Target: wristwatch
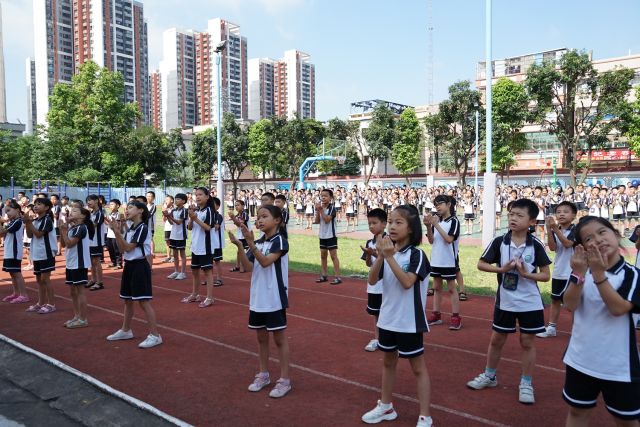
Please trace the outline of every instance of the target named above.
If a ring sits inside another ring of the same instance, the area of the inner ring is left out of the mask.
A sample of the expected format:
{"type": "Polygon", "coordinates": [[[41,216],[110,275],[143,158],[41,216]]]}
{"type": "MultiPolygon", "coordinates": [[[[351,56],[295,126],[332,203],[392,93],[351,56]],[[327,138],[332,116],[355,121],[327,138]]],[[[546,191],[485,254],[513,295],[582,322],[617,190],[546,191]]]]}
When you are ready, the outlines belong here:
{"type": "Polygon", "coordinates": [[[570,281],[571,281],[576,284],[576,285],[581,286],[584,284],[585,280],[585,278],[572,272],[570,276],[570,281]]]}

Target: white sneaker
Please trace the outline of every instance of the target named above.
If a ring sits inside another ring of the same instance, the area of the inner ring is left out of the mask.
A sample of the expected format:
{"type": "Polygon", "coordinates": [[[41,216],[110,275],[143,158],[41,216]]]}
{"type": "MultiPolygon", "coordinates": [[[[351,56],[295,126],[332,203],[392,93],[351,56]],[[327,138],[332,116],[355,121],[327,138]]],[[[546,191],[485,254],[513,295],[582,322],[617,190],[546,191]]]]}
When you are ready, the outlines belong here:
{"type": "Polygon", "coordinates": [[[526,404],[535,404],[534,391],[532,385],[523,383],[519,384],[519,402],[526,404]]]}
{"type": "Polygon", "coordinates": [[[261,373],[257,373],[255,377],[253,382],[248,386],[248,390],[252,392],[257,392],[261,390],[263,388],[270,384],[270,378],[268,372],[266,375],[261,373]]]}
{"type": "Polygon", "coordinates": [[[377,339],[373,339],[364,347],[365,351],[372,352],[376,351],[378,347],[378,341],[377,339]]]}
{"type": "Polygon", "coordinates": [[[269,397],[276,398],[280,398],[285,396],[292,389],[291,385],[290,380],[287,380],[280,378],[276,383],[275,387],[269,392],[269,397]]]}
{"type": "Polygon", "coordinates": [[[542,332],[535,335],[538,337],[543,338],[556,337],[557,334],[556,327],[551,326],[547,326],[545,332],[542,332]]]}
{"type": "Polygon", "coordinates": [[[162,344],[162,339],[160,335],[156,336],[151,334],[149,334],[145,340],[138,345],[141,348],[150,348],[162,344]]]}
{"type": "Polygon", "coordinates": [[[175,280],[183,280],[187,278],[186,273],[178,273],[175,278],[175,280]]]}
{"type": "Polygon", "coordinates": [[[181,273],[177,272],[174,272],[170,274],[166,277],[169,279],[177,279],[177,276],[181,273]]]}
{"type": "Polygon", "coordinates": [[[392,420],[396,419],[398,415],[394,409],[392,404],[390,403],[386,409],[382,406],[384,405],[379,399],[375,408],[369,411],[362,416],[362,421],[368,424],[376,424],[386,420],[392,420]]]}
{"type": "Polygon", "coordinates": [[[112,334],[107,337],[107,340],[112,341],[121,340],[132,339],[134,336],[132,332],[132,330],[126,331],[122,331],[124,330],[120,329],[113,334],[112,334]]]}
{"type": "Polygon", "coordinates": [[[471,381],[470,380],[467,384],[468,387],[476,390],[480,390],[489,387],[497,387],[497,376],[492,379],[485,375],[485,373],[483,372],[471,381]]]}
{"type": "Polygon", "coordinates": [[[416,425],[416,427],[432,427],[433,423],[432,419],[431,417],[419,416],[418,421],[416,425]]]}

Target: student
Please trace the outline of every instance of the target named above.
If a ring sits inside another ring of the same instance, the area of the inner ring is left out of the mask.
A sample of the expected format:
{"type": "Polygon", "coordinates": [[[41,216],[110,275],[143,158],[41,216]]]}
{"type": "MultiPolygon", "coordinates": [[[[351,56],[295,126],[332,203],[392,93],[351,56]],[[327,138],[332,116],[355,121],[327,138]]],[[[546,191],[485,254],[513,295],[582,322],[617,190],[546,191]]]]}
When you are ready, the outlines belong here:
{"type": "Polygon", "coordinates": [[[149,212],[148,226],[150,231],[149,239],[151,244],[151,252],[147,256],[153,259],[155,255],[155,246],[153,241],[153,237],[155,233],[156,213],[155,198],[156,196],[154,191],[147,191],[146,196],[146,200],[147,208],[149,212]]]}
{"type": "Polygon", "coordinates": [[[69,201],[70,200],[68,196],[63,196],[61,199],[61,207],[59,217],[59,222],[64,223],[68,222],[67,218],[70,210],[69,201]]]}
{"type": "Polygon", "coordinates": [[[175,208],[170,211],[163,209],[163,215],[172,225],[169,237],[169,242],[168,246],[172,252],[172,259],[174,263],[174,272],[167,276],[169,279],[182,280],[186,279],[186,257],[187,223],[189,216],[188,211],[185,207],[188,201],[187,195],[183,193],[178,193],[174,198],[175,208]]]}
{"type": "Polygon", "coordinates": [[[401,205],[390,213],[388,221],[388,235],[381,239],[376,245],[379,255],[369,271],[368,282],[373,283],[382,278],[383,296],[378,322],[379,336],[378,347],[384,354],[381,397],[375,408],[361,416],[363,422],[371,424],[398,418],[391,401],[398,357],[409,359],[412,370],[417,382],[417,392],[420,410],[417,426],[424,427],[433,425],[430,413],[430,380],[424,357],[423,334],[429,330],[425,316],[426,288],[430,269],[429,262],[423,251],[417,248],[421,242],[422,231],[419,214],[415,207],[408,205],[401,205]]]}
{"type": "MultiPolygon", "coordinates": [[[[236,237],[242,244],[245,251],[248,247],[243,235],[241,225],[243,224],[248,227],[249,218],[249,214],[246,212],[244,202],[241,200],[236,200],[235,204],[236,214],[230,211],[229,215],[232,220],[237,227],[236,233],[236,237]]],[[[229,272],[238,272],[245,273],[244,267],[241,262],[239,258],[237,258],[235,267],[233,267],[229,272]]]]}
{"type": "Polygon", "coordinates": [[[543,304],[537,282],[549,281],[551,261],[545,251],[544,244],[528,232],[529,227],[536,224],[539,211],[538,204],[530,199],[519,199],[510,204],[508,214],[508,223],[509,231],[504,235],[496,237],[485,250],[478,263],[478,270],[497,274],[498,286],[493,321],[493,330],[489,346],[485,371],[466,384],[470,388],[478,390],[497,386],[496,369],[509,333],[516,333],[516,320],[520,330],[520,345],[522,349],[522,373],[519,389],[519,402],[532,405],[535,401],[532,380],[533,369],[535,365],[535,334],[545,331],[543,304]]]}
{"type": "Polygon", "coordinates": [[[103,257],[104,249],[103,233],[104,215],[97,195],[89,195],[86,199],[87,208],[91,213],[91,219],[94,224],[95,233],[90,243],[91,269],[91,275],[92,279],[84,286],[93,291],[104,289],[104,285],[103,283],[101,257],[103,257]]]}
{"type": "Polygon", "coordinates": [[[229,232],[230,241],[238,248],[238,257],[246,270],[252,272],[250,295],[249,329],[256,329],[259,346],[259,372],[247,390],[257,392],[271,383],[268,370],[269,358],[269,332],[273,332],[273,338],[278,350],[278,356],[280,364],[280,377],[268,395],[273,398],[282,398],[292,389],[289,372],[289,348],[285,330],[287,326],[286,313],[288,306],[288,242],[280,232],[283,223],[282,212],[277,206],[263,204],[257,211],[257,228],[263,232],[262,238],[254,242],[253,232],[244,225],[240,226],[249,249],[244,253],[242,242],[233,233],[229,232]]]}
{"type": "Polygon", "coordinates": [[[567,426],[586,426],[601,392],[607,410],[612,415],[617,426],[637,426],[640,415],[640,379],[638,372],[640,357],[631,313],[638,313],[640,309],[640,270],[628,264],[620,254],[620,235],[607,219],[586,216],[577,224],[575,232],[577,246],[571,260],[572,273],[563,294],[564,305],[573,313],[573,324],[571,336],[563,361],[566,365],[563,396],[570,408],[566,423],[567,426]]]}
{"type": "Polygon", "coordinates": [[[162,210],[164,222],[163,226],[164,230],[164,237],[166,248],[166,257],[163,261],[164,263],[173,262],[172,253],[173,252],[170,246],[170,238],[171,232],[173,225],[168,219],[171,215],[171,213],[174,208],[174,197],[170,195],[166,195],[162,210]]]}
{"type": "Polygon", "coordinates": [[[290,216],[289,215],[289,211],[287,205],[287,197],[282,194],[278,194],[275,198],[274,202],[275,206],[279,207],[281,209],[283,218],[283,224],[281,228],[281,232],[285,238],[288,238],[288,224],[290,216]]]}
{"type": "MultiPolygon", "coordinates": [[[[387,223],[387,213],[382,209],[372,209],[367,214],[369,230],[373,235],[372,239],[367,240],[364,247],[361,247],[363,253],[361,259],[366,262],[367,267],[371,268],[380,255],[376,248],[376,244],[380,242],[386,235],[385,230],[387,223]]],[[[365,347],[365,351],[373,352],[378,349],[378,332],[377,325],[382,299],[382,280],[379,280],[374,284],[367,283],[367,305],[366,309],[367,313],[374,317],[374,338],[365,347]]]]}
{"type": "MultiPolygon", "coordinates": [[[[151,269],[153,269],[154,252],[152,252],[153,246],[152,248],[153,242],[153,237],[154,231],[148,233],[145,243],[145,254],[151,269]]],[[[147,205],[148,200],[146,196],[137,196],[135,200],[146,205],[147,205]]],[[[126,227],[127,231],[131,226],[131,221],[126,221],[126,227]]],[[[155,210],[155,204],[154,207],[155,210]]]]}
{"type": "Polygon", "coordinates": [[[30,301],[26,289],[21,269],[23,254],[23,224],[20,207],[16,201],[12,199],[8,199],[3,205],[3,211],[8,221],[0,228],[0,236],[4,236],[4,257],[2,270],[10,274],[13,290],[11,294],[3,298],[2,301],[14,304],[25,303],[30,301]]]}
{"type": "Polygon", "coordinates": [[[543,190],[541,186],[536,186],[534,190],[534,196],[533,201],[537,204],[538,208],[538,214],[536,218],[536,229],[539,236],[539,240],[543,242],[545,230],[544,228],[545,224],[545,217],[546,201],[542,194],[543,190]]]}
{"type": "MultiPolygon", "coordinates": [[[[122,259],[113,230],[109,227],[107,231],[106,244],[109,255],[111,260],[110,269],[122,269],[122,259]]],[[[105,219],[106,222],[119,221],[121,222],[125,219],[119,210],[121,205],[120,199],[111,199],[109,203],[109,212],[105,219]]],[[[93,233],[91,233],[92,237],[93,233]]]]}
{"type": "Polygon", "coordinates": [[[195,192],[195,200],[198,208],[190,207],[188,211],[189,218],[188,229],[192,230],[191,249],[192,293],[180,301],[184,303],[200,302],[199,307],[204,308],[211,306],[214,302],[213,295],[213,277],[212,272],[214,251],[212,235],[211,236],[214,225],[214,212],[213,199],[209,194],[209,190],[205,187],[198,187],[195,192]],[[207,289],[207,297],[202,303],[198,292],[198,288],[200,284],[200,273],[203,272],[207,289]]]}
{"type": "Polygon", "coordinates": [[[336,214],[333,202],[333,192],[329,189],[324,189],[321,193],[321,201],[315,205],[315,223],[319,224],[320,253],[321,257],[321,274],[316,283],[327,282],[327,255],[330,254],[333,263],[335,278],[329,284],[336,285],[343,283],[340,277],[340,263],[337,254],[338,244],[336,230],[336,214]]]}
{"type": "Polygon", "coordinates": [[[315,215],[314,212],[314,206],[312,197],[309,193],[305,197],[304,201],[305,211],[305,216],[307,225],[306,225],[305,229],[312,229],[312,225],[313,219],[315,215]]]}
{"type": "Polygon", "coordinates": [[[577,215],[577,206],[571,202],[563,201],[556,207],[555,212],[556,219],[550,216],[546,220],[548,239],[548,245],[550,250],[556,252],[552,277],[551,303],[549,313],[549,321],[545,331],[536,335],[542,338],[556,337],[557,333],[557,325],[562,303],[562,292],[565,287],[571,273],[570,260],[574,250],[573,248],[575,239],[573,222],[577,215]]]}
{"type": "Polygon", "coordinates": [[[60,219],[61,207],[59,201],[59,197],[57,194],[53,194],[50,198],[52,205],[52,211],[54,222],[54,226],[56,233],[56,239],[57,243],[56,256],[62,255],[62,248],[61,244],[59,227],[60,219]]]}
{"type": "Polygon", "coordinates": [[[144,312],[149,326],[150,334],[137,346],[141,348],[150,348],[162,344],[163,341],[157,329],[155,312],[151,304],[152,296],[152,285],[151,268],[146,256],[145,243],[149,234],[148,223],[148,211],[145,203],[137,201],[127,205],[126,212],[126,219],[132,221],[132,226],[123,237],[117,222],[111,222],[110,226],[114,232],[125,262],[121,281],[120,296],[124,301],[124,318],[122,328],[108,336],[107,340],[111,341],[132,339],[134,335],[131,329],[131,323],[134,313],[134,302],[137,301],[144,312]]]}
{"type": "Polygon", "coordinates": [[[88,281],[88,268],[91,264],[89,247],[91,239],[95,232],[89,211],[83,208],[72,208],[69,213],[67,222],[60,224],[61,238],[65,246],[66,272],[65,283],[70,286],[70,290],[74,314],[73,318],[65,322],[64,326],[70,329],[88,327],[87,314],[87,304],[84,286],[88,281]]]}
{"type": "Polygon", "coordinates": [[[50,274],[55,268],[55,252],[57,248],[56,243],[55,229],[53,224],[52,205],[50,200],[46,198],[37,198],[33,206],[33,212],[36,216],[35,220],[28,214],[23,217],[24,227],[29,238],[31,238],[31,257],[33,261],[33,269],[38,285],[38,302],[27,309],[26,312],[37,312],[41,314],[48,314],[56,311],[54,296],[54,290],[50,281],[50,274]]]}
{"type": "Polygon", "coordinates": [[[436,209],[436,215],[425,214],[424,223],[427,228],[427,236],[429,243],[433,245],[431,255],[431,275],[433,279],[434,298],[433,311],[427,318],[429,325],[435,325],[442,324],[441,314],[442,292],[443,280],[446,280],[452,308],[452,313],[449,330],[459,330],[462,326],[462,320],[459,307],[459,297],[456,284],[458,261],[458,240],[460,232],[460,224],[455,214],[455,199],[446,195],[439,195],[434,200],[434,205],[436,209]]]}
{"type": "Polygon", "coordinates": [[[356,214],[356,210],[357,208],[352,195],[348,194],[345,202],[346,208],[346,222],[347,220],[346,232],[349,232],[350,225],[355,233],[356,229],[355,220],[356,214]]]}
{"type": "Polygon", "coordinates": [[[213,287],[218,287],[223,286],[221,262],[223,259],[224,235],[224,218],[220,212],[221,202],[219,198],[212,196],[213,206],[214,224],[211,233],[213,249],[213,258],[216,277],[213,283],[213,287]]]}

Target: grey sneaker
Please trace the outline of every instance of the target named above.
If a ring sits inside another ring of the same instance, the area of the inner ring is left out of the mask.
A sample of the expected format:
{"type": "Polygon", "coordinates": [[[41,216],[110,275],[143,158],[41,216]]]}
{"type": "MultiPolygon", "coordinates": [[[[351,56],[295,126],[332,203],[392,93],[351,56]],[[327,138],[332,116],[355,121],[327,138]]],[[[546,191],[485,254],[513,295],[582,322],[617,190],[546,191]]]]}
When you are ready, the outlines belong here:
{"type": "Polygon", "coordinates": [[[486,388],[491,388],[497,386],[497,376],[492,379],[490,378],[483,372],[471,381],[470,380],[467,384],[468,387],[476,390],[480,390],[486,388]]]}
{"type": "Polygon", "coordinates": [[[534,390],[531,384],[520,383],[519,388],[519,402],[526,404],[534,404],[535,402],[534,394],[534,390]]]}

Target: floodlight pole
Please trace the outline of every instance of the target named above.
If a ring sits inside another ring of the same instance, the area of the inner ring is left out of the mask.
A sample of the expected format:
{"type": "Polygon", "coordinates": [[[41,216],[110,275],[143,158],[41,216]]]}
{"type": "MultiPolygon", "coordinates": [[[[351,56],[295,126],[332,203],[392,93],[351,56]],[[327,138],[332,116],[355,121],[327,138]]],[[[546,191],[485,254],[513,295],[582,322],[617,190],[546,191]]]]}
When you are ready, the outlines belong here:
{"type": "Polygon", "coordinates": [[[486,111],[486,171],[484,175],[483,212],[482,237],[482,243],[483,247],[487,247],[495,236],[496,194],[495,196],[496,180],[496,176],[492,171],[492,80],[493,76],[492,57],[492,0],[485,0],[486,12],[486,41],[485,77],[486,85],[485,99],[486,111]]]}
{"type": "Polygon", "coordinates": [[[217,166],[218,170],[217,185],[217,191],[216,189],[217,196],[220,200],[220,213],[224,216],[225,201],[224,200],[224,184],[222,174],[221,133],[222,121],[221,89],[221,76],[222,72],[221,59],[222,51],[225,49],[227,41],[223,40],[215,49],[217,70],[217,124],[216,128],[217,150],[217,166]]]}

